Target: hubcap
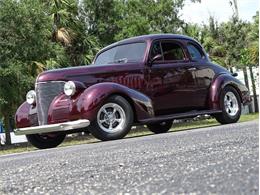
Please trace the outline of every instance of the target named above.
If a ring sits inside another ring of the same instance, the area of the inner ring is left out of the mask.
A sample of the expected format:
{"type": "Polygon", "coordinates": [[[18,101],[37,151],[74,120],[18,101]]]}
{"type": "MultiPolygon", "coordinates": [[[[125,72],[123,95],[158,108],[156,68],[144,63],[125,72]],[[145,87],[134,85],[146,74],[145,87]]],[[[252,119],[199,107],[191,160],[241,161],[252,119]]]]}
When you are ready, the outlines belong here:
{"type": "Polygon", "coordinates": [[[225,109],[228,115],[233,116],[235,116],[237,113],[239,109],[238,101],[234,93],[229,91],[229,92],[226,93],[224,99],[224,103],[225,109]]]}
{"type": "Polygon", "coordinates": [[[107,103],[101,107],[97,115],[97,121],[100,128],[104,131],[109,133],[113,133],[122,130],[126,122],[126,116],[125,112],[122,107],[115,103],[107,103]]]}

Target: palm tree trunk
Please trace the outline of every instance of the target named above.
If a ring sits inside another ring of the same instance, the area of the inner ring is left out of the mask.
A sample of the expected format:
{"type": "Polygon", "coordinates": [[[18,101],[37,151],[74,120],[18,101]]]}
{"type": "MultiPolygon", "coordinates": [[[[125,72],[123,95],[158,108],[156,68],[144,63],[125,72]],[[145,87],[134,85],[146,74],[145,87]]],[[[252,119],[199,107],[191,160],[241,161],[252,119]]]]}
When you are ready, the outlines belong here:
{"type": "Polygon", "coordinates": [[[257,97],[256,90],[255,81],[253,73],[252,66],[249,66],[250,75],[251,79],[253,92],[254,102],[255,112],[258,113],[259,112],[258,105],[257,97]]]}
{"type": "Polygon", "coordinates": [[[236,17],[239,18],[238,6],[237,1],[238,0],[233,0],[233,2],[235,10],[236,17]]]}
{"type": "Polygon", "coordinates": [[[5,144],[7,145],[11,145],[11,141],[10,130],[9,115],[7,114],[4,115],[4,119],[5,129],[4,127],[5,133],[5,137],[6,141],[5,144]]]}
{"type": "Polygon", "coordinates": [[[244,80],[245,84],[248,89],[249,89],[249,83],[248,79],[247,68],[245,67],[243,68],[244,80]]]}
{"type": "MultiPolygon", "coordinates": [[[[248,80],[247,67],[243,67],[244,81],[246,86],[249,91],[250,94],[249,81],[248,80]]],[[[248,105],[249,113],[252,113],[253,112],[252,105],[250,104],[248,105]]]]}

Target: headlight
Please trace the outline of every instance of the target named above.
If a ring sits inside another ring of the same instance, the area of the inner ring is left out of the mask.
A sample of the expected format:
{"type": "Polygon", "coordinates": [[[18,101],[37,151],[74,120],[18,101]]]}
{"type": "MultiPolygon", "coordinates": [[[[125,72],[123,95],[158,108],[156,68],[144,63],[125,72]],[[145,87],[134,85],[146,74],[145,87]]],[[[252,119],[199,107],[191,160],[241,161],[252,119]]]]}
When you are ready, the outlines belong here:
{"type": "Polygon", "coordinates": [[[36,92],[34,90],[30,90],[27,94],[26,96],[26,100],[28,104],[34,104],[36,101],[36,92]]]}
{"type": "Polygon", "coordinates": [[[64,92],[67,96],[71,96],[75,94],[76,90],[76,86],[74,82],[73,81],[69,81],[65,83],[64,88],[64,92]]]}

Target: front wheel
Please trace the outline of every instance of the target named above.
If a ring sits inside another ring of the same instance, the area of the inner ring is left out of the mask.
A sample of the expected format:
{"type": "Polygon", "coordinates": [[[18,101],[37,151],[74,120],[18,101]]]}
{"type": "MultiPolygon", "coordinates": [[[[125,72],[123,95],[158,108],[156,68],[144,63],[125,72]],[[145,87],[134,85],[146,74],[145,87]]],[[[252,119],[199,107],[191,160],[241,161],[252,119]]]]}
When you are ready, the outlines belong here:
{"type": "Polygon", "coordinates": [[[92,121],[90,127],[89,125],[89,130],[94,137],[103,141],[114,140],[123,138],[131,129],[134,117],[132,108],[131,106],[126,99],[120,96],[112,96],[102,105],[97,114],[96,120],[92,121]]]}
{"type": "Polygon", "coordinates": [[[240,98],[238,93],[233,87],[229,86],[228,86],[226,87],[225,87],[220,96],[220,104],[222,111],[222,113],[215,115],[216,120],[220,123],[223,124],[235,123],[236,122],[239,120],[241,113],[241,105],[240,98]]]}
{"type": "Polygon", "coordinates": [[[36,134],[26,135],[28,141],[35,147],[39,149],[44,149],[57,147],[59,145],[63,142],[66,136],[66,134],[62,133],[52,133],[50,134],[36,134]]]}
{"type": "Polygon", "coordinates": [[[170,121],[166,121],[164,122],[152,124],[148,124],[147,126],[149,130],[156,134],[163,133],[165,133],[169,131],[172,126],[172,123],[174,122],[170,121]]]}

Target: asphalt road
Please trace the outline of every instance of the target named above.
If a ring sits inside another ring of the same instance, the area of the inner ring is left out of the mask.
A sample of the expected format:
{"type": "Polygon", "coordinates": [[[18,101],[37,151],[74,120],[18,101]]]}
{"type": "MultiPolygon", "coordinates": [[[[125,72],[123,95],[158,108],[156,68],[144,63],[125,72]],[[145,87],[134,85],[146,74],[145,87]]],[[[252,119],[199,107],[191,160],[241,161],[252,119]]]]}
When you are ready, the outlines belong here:
{"type": "Polygon", "coordinates": [[[20,154],[0,156],[0,194],[123,194],[196,194],[258,194],[259,171],[258,121],[248,122],[193,130],[132,138],[114,141],[45,150],[20,154]]]}

